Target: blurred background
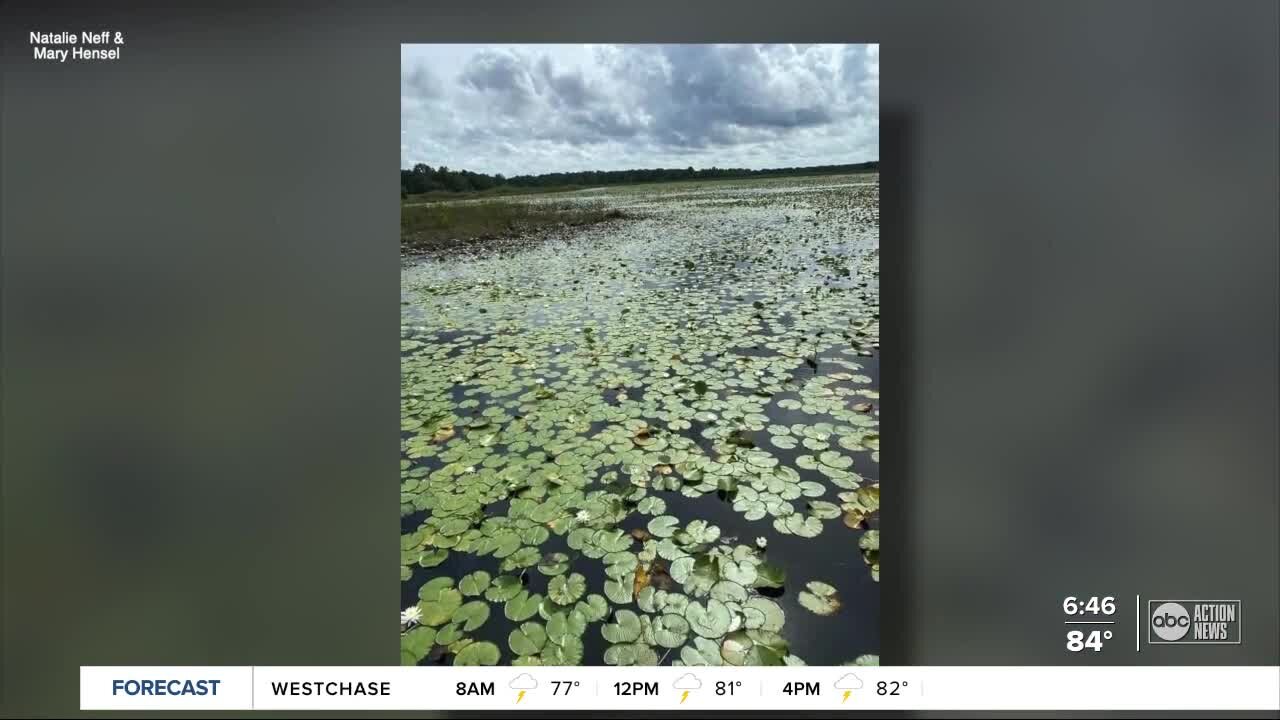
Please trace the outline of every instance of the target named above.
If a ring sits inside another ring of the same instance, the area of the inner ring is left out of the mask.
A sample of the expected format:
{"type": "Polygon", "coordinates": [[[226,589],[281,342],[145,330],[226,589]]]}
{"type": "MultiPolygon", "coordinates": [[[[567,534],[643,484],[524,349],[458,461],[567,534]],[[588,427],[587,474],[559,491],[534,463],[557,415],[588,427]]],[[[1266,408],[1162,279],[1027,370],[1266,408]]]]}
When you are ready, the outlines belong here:
{"type": "Polygon", "coordinates": [[[7,716],[65,715],[77,707],[79,664],[396,664],[398,656],[398,139],[400,43],[758,40],[881,43],[883,327],[883,661],[887,664],[1277,664],[1278,608],[1277,354],[1277,6],[1274,2],[1088,2],[854,3],[654,2],[638,6],[561,2],[439,6],[367,3],[317,10],[274,3],[240,11],[7,2],[0,11],[4,51],[0,169],[0,287],[2,707],[7,716]],[[1128,623],[1134,595],[1243,600],[1244,644],[1133,653],[1130,640],[1097,654],[1064,652],[1062,597],[1114,594],[1128,623]],[[32,60],[28,32],[123,31],[123,58],[111,63],[54,64],[32,60]]]}

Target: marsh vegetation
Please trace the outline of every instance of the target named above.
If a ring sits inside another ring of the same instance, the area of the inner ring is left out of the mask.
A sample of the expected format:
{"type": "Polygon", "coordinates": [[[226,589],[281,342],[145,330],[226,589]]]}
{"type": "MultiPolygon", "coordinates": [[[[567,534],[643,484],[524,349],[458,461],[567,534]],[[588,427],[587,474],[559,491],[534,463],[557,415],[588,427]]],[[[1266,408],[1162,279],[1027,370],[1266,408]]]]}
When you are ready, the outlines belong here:
{"type": "Polygon", "coordinates": [[[526,239],[531,235],[550,229],[574,228],[624,218],[626,214],[617,209],[579,202],[534,202],[527,199],[513,200],[438,201],[401,204],[401,244],[404,251],[458,255],[461,251],[481,245],[486,241],[508,241],[526,239]]]}

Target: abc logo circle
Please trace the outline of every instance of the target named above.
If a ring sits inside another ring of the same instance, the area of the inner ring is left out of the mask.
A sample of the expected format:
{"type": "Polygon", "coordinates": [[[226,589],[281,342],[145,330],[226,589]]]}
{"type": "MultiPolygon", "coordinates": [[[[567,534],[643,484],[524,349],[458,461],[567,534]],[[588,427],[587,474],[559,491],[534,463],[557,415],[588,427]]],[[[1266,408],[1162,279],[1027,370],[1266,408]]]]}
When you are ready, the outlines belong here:
{"type": "Polygon", "coordinates": [[[1155,633],[1164,641],[1173,642],[1181,639],[1187,634],[1190,623],[1190,616],[1187,610],[1183,605],[1173,602],[1166,602],[1155,608],[1151,618],[1151,626],[1155,633]]]}

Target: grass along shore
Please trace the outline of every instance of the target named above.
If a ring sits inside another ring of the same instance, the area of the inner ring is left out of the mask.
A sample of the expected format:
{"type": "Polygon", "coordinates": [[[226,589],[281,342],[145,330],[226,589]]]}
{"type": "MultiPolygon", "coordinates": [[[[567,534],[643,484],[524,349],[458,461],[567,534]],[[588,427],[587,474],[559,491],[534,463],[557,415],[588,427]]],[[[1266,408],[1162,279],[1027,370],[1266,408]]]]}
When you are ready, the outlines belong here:
{"type": "Polygon", "coordinates": [[[621,210],[567,203],[534,203],[494,200],[482,202],[405,204],[401,209],[401,249],[413,252],[442,251],[489,239],[520,236],[555,227],[589,225],[628,217],[621,210]]]}

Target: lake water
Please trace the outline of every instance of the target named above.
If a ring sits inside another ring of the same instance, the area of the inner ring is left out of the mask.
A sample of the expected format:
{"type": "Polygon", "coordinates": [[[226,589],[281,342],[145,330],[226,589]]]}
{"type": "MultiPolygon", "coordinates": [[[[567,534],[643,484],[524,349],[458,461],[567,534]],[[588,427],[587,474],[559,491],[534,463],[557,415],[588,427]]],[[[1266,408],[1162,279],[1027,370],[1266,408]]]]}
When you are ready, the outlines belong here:
{"type": "Polygon", "coordinates": [[[404,663],[563,664],[835,664],[873,661],[879,651],[878,474],[878,184],[874,175],[613,188],[555,198],[625,209],[634,219],[556,233],[541,242],[496,254],[405,261],[402,276],[402,605],[422,614],[401,636],[404,663]]]}

